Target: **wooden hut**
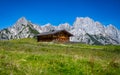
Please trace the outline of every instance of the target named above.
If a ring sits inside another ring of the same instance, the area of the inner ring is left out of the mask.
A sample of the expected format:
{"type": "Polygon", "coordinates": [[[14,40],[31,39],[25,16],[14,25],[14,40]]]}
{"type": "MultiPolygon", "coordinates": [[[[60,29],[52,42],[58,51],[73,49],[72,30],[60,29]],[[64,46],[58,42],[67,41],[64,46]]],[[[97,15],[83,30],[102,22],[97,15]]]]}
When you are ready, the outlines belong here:
{"type": "Polygon", "coordinates": [[[72,34],[65,30],[56,30],[58,31],[48,32],[44,32],[42,33],[37,35],[37,41],[39,42],[43,42],[41,41],[46,42],[56,41],[59,42],[68,42],[69,41],[69,37],[74,35],[72,35],[72,34]]]}

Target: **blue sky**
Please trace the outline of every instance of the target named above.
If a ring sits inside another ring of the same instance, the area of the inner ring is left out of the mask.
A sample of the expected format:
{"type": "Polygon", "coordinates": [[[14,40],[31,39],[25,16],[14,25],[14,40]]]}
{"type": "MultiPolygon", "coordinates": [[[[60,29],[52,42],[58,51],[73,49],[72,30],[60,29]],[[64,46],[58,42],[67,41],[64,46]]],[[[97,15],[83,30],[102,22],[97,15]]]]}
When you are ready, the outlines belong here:
{"type": "Polygon", "coordinates": [[[95,20],[96,21],[98,21],[105,25],[111,24],[115,25],[119,30],[120,28],[120,0],[0,0],[0,29],[6,28],[12,26],[20,17],[25,16],[27,19],[32,21],[33,23],[41,25],[48,23],[50,23],[54,25],[57,25],[61,23],[67,22],[71,24],[72,25],[76,18],[77,17],[89,17],[95,20]]]}

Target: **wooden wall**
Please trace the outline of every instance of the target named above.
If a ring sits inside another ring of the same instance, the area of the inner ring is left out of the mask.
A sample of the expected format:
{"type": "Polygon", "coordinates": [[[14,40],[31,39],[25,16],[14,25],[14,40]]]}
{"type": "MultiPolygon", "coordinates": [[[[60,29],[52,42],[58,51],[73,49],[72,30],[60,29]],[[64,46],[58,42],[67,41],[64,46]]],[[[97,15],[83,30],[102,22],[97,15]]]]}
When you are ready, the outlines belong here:
{"type": "Polygon", "coordinates": [[[68,42],[69,40],[69,35],[68,35],[64,32],[59,32],[55,34],[43,35],[41,35],[37,37],[39,43],[40,41],[43,42],[41,41],[48,42],[52,41],[63,42],[68,42]]]}

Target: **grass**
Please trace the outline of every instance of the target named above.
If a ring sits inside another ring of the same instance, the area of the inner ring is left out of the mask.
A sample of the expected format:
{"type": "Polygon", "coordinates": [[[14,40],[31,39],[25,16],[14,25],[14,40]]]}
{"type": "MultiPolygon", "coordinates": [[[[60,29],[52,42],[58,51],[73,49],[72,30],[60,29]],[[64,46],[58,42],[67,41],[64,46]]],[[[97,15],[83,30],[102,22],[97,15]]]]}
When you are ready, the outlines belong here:
{"type": "Polygon", "coordinates": [[[44,42],[39,42],[39,43],[34,39],[17,39],[19,40],[0,41],[0,75],[119,75],[120,73],[120,46],[115,46],[111,45],[105,46],[87,45],[83,44],[66,44],[56,43],[48,42],[50,43],[44,42]]]}

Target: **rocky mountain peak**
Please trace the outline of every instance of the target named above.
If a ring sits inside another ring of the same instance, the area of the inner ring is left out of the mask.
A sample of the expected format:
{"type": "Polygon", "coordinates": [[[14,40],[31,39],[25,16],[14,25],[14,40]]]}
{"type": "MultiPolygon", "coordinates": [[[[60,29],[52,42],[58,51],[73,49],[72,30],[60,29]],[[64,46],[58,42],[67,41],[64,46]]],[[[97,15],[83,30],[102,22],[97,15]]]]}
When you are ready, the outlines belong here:
{"type": "Polygon", "coordinates": [[[76,28],[81,28],[89,26],[94,26],[94,20],[90,19],[92,18],[87,17],[83,18],[85,17],[77,17],[73,25],[75,29],[76,28]]]}
{"type": "Polygon", "coordinates": [[[106,27],[109,29],[113,29],[117,30],[117,29],[114,25],[110,24],[106,27]]]}
{"type": "Polygon", "coordinates": [[[28,23],[27,19],[24,17],[20,17],[22,18],[19,18],[15,24],[14,25],[14,26],[27,25],[28,23]]]}
{"type": "Polygon", "coordinates": [[[120,44],[120,32],[115,26],[111,24],[107,26],[107,27],[100,23],[101,22],[95,21],[92,19],[88,17],[77,17],[74,23],[72,24],[74,25],[71,25],[68,23],[59,24],[58,26],[53,26],[53,25],[49,23],[42,26],[41,26],[34,24],[33,23],[28,21],[25,17],[21,17],[12,27],[7,28],[0,31],[0,40],[7,39],[15,39],[24,38],[33,37],[37,34],[38,34],[42,32],[51,32],[55,30],[62,30],[64,29],[68,31],[72,34],[75,35],[69,39],[71,40],[69,41],[77,42],[81,42],[89,44],[120,44]]]}
{"type": "Polygon", "coordinates": [[[41,31],[41,27],[31,23],[30,21],[29,23],[25,17],[21,17],[21,18],[17,20],[15,24],[13,26],[6,29],[4,29],[1,31],[0,32],[0,39],[16,39],[23,38],[34,37],[35,34],[39,34],[41,31]]]}
{"type": "Polygon", "coordinates": [[[52,24],[50,23],[48,23],[43,26],[52,26],[52,24]]]}
{"type": "Polygon", "coordinates": [[[45,32],[50,32],[55,30],[55,28],[52,24],[48,23],[43,26],[42,27],[42,31],[45,32]]]}
{"type": "Polygon", "coordinates": [[[57,28],[59,30],[64,30],[64,29],[68,31],[70,31],[72,27],[71,27],[69,23],[62,23],[64,24],[59,24],[57,28]]]}
{"type": "Polygon", "coordinates": [[[77,22],[81,22],[81,21],[85,23],[94,22],[94,20],[89,17],[77,17],[75,21],[77,22]]]}

